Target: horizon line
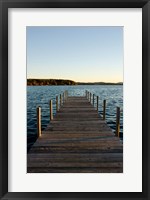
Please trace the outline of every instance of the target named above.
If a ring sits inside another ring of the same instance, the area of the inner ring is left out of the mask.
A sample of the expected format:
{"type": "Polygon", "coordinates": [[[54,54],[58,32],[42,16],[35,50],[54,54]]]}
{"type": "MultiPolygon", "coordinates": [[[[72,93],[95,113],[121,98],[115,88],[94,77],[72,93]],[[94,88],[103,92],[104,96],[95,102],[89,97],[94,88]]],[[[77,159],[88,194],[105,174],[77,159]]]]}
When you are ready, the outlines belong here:
{"type": "Polygon", "coordinates": [[[28,81],[28,79],[32,79],[45,80],[67,80],[72,81],[78,83],[101,83],[99,82],[104,83],[123,83],[123,81],[111,82],[113,81],[75,81],[71,79],[55,78],[27,78],[28,81]]]}

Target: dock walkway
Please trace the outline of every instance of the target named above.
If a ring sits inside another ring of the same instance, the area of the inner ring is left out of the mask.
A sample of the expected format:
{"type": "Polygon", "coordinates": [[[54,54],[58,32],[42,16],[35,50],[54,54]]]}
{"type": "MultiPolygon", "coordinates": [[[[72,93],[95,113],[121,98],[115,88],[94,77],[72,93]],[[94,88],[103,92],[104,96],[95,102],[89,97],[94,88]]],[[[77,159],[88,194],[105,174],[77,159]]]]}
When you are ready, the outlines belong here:
{"type": "Polygon", "coordinates": [[[119,138],[115,136],[110,128],[105,121],[99,116],[98,112],[88,100],[86,97],[69,96],[57,113],[52,121],[48,124],[47,128],[43,131],[41,137],[39,137],[30,150],[27,156],[27,172],[30,173],[123,173],[123,147],[122,143],[119,138]]]}

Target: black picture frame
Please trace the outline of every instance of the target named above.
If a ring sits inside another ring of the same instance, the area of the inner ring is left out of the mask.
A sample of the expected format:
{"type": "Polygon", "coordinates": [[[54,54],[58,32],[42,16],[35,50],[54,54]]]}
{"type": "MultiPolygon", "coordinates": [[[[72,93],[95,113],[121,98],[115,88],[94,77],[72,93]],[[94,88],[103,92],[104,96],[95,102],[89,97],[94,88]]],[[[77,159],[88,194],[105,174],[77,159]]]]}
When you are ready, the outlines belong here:
{"type": "Polygon", "coordinates": [[[150,199],[150,190],[147,189],[150,185],[150,144],[149,146],[150,138],[150,125],[149,121],[150,117],[150,53],[150,4],[149,0],[0,0],[0,57],[0,101],[0,198],[3,199],[55,199],[86,199],[106,199],[104,200],[120,198],[121,199],[131,199],[146,200],[150,199]],[[86,193],[82,192],[82,193],[61,192],[57,193],[53,192],[37,192],[39,193],[32,192],[28,193],[22,192],[8,192],[8,125],[8,96],[9,98],[8,89],[8,23],[8,8],[142,8],[142,192],[121,192],[110,192],[106,193],[104,192],[86,193]]]}

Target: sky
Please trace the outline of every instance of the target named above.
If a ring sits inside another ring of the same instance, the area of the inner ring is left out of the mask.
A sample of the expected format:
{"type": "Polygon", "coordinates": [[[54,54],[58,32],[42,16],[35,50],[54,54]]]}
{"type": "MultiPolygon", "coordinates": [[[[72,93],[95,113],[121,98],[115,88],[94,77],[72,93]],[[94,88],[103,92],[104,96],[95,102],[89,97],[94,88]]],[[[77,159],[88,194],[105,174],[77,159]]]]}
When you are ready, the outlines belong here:
{"type": "Polygon", "coordinates": [[[72,27],[74,26],[62,27],[57,26],[55,27],[50,26],[44,27],[40,27],[32,26],[27,28],[27,78],[55,79],[67,79],[72,80],[78,82],[123,82],[123,27],[108,27],[110,26],[103,27],[99,26],[95,27],[90,26],[90,27],[83,26],[81,27],[72,27]]]}

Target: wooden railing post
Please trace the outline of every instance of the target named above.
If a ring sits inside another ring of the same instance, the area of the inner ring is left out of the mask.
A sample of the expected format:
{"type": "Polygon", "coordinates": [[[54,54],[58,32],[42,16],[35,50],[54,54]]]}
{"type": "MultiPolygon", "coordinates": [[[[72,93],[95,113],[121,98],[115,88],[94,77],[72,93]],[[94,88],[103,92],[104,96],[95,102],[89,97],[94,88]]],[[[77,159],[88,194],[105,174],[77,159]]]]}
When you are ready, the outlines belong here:
{"type": "Polygon", "coordinates": [[[94,93],[93,95],[93,107],[94,105],[94,93]]]}
{"type": "Polygon", "coordinates": [[[60,108],[62,104],[62,95],[60,93],[60,108]]]}
{"type": "Polygon", "coordinates": [[[106,100],[104,100],[103,103],[103,120],[105,120],[106,110],[106,100]]]}
{"type": "Polygon", "coordinates": [[[58,105],[58,96],[56,96],[56,111],[58,111],[59,110],[58,105]]]}
{"type": "Polygon", "coordinates": [[[90,104],[91,102],[91,98],[92,94],[90,92],[90,104]]]}
{"type": "Polygon", "coordinates": [[[64,103],[66,100],[66,90],[64,93],[64,103]]]}
{"type": "Polygon", "coordinates": [[[63,91],[63,105],[65,101],[65,93],[63,91]]]}
{"type": "Polygon", "coordinates": [[[120,137],[120,107],[117,107],[116,118],[116,136],[120,137]]]}
{"type": "Polygon", "coordinates": [[[37,136],[40,137],[41,137],[41,107],[37,107],[37,136]]]}
{"type": "Polygon", "coordinates": [[[50,120],[53,120],[53,104],[51,99],[50,102],[50,120]]]}
{"type": "Polygon", "coordinates": [[[98,107],[99,97],[97,95],[97,110],[98,112],[98,107]]]}

